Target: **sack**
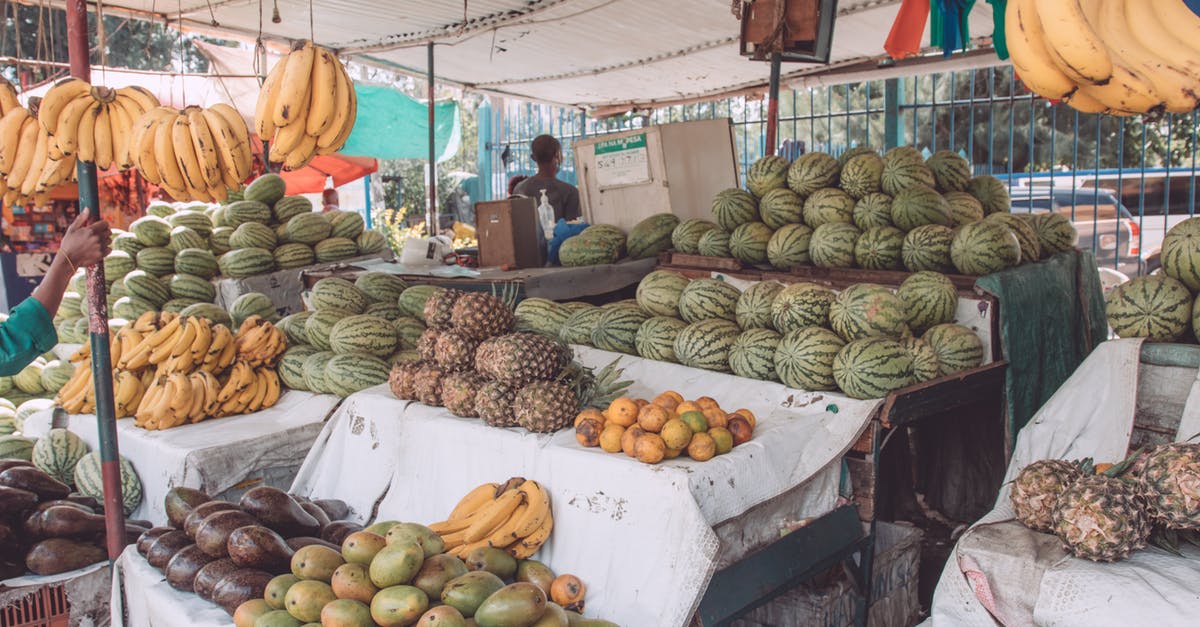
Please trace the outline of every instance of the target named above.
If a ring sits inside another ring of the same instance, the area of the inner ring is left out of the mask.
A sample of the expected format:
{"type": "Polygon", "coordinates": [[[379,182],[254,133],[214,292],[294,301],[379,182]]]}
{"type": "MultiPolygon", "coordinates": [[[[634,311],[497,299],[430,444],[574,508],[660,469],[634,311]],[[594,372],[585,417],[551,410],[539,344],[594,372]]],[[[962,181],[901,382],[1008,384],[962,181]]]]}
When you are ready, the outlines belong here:
{"type": "Polygon", "coordinates": [[[448,237],[439,235],[427,238],[417,238],[411,237],[407,238],[402,249],[400,263],[404,265],[419,267],[435,267],[444,265],[445,256],[454,252],[453,243],[448,237]]]}

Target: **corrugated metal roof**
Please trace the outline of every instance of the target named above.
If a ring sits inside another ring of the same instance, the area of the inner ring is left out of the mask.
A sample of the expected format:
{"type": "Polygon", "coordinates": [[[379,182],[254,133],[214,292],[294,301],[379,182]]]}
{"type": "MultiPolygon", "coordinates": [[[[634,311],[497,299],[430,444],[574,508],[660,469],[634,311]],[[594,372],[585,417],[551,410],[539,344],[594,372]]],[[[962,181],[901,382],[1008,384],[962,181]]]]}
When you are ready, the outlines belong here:
{"type": "MultiPolygon", "coordinates": [[[[364,60],[420,74],[426,69],[426,42],[435,41],[435,70],[441,80],[478,89],[547,102],[579,106],[610,106],[631,103],[651,103],[699,97],[765,84],[769,68],[766,63],[748,61],[737,53],[740,24],[730,11],[730,0],[395,0],[374,3],[357,0],[312,0],[312,26],[310,31],[309,0],[278,0],[281,22],[272,23],[272,3],[247,0],[202,2],[191,0],[183,10],[183,28],[252,39],[258,35],[260,18],[263,37],[279,41],[310,38],[364,60]]],[[[881,57],[886,37],[899,7],[899,0],[843,0],[840,5],[831,58],[834,66],[881,57]]],[[[117,0],[105,3],[105,11],[163,12],[162,0],[117,0]]],[[[970,32],[977,38],[991,36],[991,6],[978,2],[970,17],[970,32]]],[[[829,69],[809,64],[787,64],[784,71],[792,75],[829,69]]],[[[168,18],[175,23],[179,15],[169,11],[168,18]]]]}

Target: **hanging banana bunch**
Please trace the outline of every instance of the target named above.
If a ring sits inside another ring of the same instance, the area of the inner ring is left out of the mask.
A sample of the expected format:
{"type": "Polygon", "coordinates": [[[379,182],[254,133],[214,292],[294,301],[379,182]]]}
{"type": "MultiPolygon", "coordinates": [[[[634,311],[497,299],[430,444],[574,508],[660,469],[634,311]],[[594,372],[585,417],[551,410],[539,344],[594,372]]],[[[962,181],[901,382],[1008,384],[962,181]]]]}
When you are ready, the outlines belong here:
{"type": "Polygon", "coordinates": [[[260,91],[255,113],[255,128],[260,138],[270,142],[269,161],[282,164],[287,169],[297,169],[304,166],[316,155],[332,154],[344,145],[354,125],[357,103],[353,83],[344,67],[332,51],[309,42],[303,42],[270,70],[260,91]]]}
{"type": "Polygon", "coordinates": [[[12,110],[21,106],[17,98],[17,93],[12,84],[2,77],[0,77],[0,117],[2,117],[12,110]]]}
{"type": "Polygon", "coordinates": [[[49,134],[38,122],[41,99],[31,98],[30,109],[18,106],[8,111],[0,120],[0,193],[6,206],[23,206],[31,203],[37,206],[46,206],[48,199],[48,192],[57,186],[74,180],[76,159],[73,155],[52,154],[54,143],[49,134]]]}
{"type": "Polygon", "coordinates": [[[1124,116],[1149,112],[1187,113],[1200,107],[1200,19],[1180,0],[1060,0],[1056,1],[1010,0],[1006,8],[1005,25],[1011,59],[1018,75],[1029,89],[1048,99],[1061,100],[1080,112],[1124,116]]]}
{"type": "Polygon", "coordinates": [[[93,86],[79,79],[69,78],[58,82],[46,93],[38,114],[39,123],[49,134],[49,156],[56,159],[72,155],[83,161],[95,163],[98,168],[106,170],[113,167],[123,170],[130,168],[129,141],[134,122],[145,111],[158,106],[158,99],[145,88],[134,86],[113,89],[93,86]]]}
{"type": "Polygon", "coordinates": [[[177,200],[226,201],[229,189],[238,189],[251,172],[253,156],[248,127],[234,107],[221,103],[206,109],[192,105],[180,111],[167,107],[157,107],[147,112],[136,121],[130,141],[131,162],[148,181],[161,187],[177,200]]]}

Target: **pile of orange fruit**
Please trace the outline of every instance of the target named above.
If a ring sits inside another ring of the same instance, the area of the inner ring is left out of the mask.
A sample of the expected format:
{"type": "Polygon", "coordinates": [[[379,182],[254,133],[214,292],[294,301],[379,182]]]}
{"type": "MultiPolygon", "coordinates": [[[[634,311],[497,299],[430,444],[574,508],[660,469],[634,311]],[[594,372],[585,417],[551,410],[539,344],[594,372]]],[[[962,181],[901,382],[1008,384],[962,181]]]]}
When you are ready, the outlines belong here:
{"type": "Polygon", "coordinates": [[[584,447],[599,447],[610,453],[623,453],[645,463],[654,464],[684,455],[698,461],[706,461],[752,439],[757,417],[747,409],[739,409],[731,413],[724,411],[710,396],[688,401],[675,391],[666,391],[650,401],[623,397],[614,400],[606,410],[585,409],[576,416],[574,423],[577,441],[584,447]]]}

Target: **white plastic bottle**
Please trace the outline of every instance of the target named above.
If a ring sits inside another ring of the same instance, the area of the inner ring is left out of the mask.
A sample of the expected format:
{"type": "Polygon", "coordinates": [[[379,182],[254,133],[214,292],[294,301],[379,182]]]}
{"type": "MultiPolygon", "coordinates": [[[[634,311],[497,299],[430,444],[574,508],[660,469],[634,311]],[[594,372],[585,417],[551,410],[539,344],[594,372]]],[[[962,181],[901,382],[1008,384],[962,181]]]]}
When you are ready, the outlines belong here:
{"type": "Polygon", "coordinates": [[[538,218],[544,231],[547,241],[553,238],[553,234],[555,223],[555,212],[547,197],[547,190],[543,189],[541,193],[540,203],[537,208],[538,218]]]}

